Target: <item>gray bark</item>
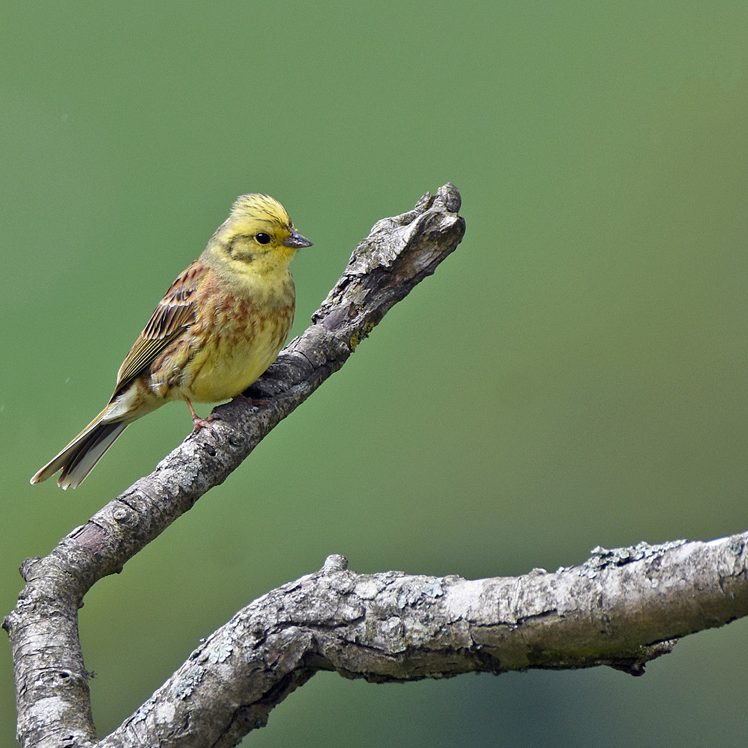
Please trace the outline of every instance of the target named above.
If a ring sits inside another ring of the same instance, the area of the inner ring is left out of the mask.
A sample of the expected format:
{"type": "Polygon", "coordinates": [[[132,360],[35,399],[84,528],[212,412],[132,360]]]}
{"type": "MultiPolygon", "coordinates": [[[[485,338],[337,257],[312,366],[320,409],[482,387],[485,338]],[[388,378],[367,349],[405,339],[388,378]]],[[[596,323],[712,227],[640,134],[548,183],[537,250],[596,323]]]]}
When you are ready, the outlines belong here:
{"type": "Polygon", "coordinates": [[[609,551],[599,548],[585,564],[551,573],[538,569],[522,577],[467,580],[454,576],[440,578],[389,572],[371,575],[352,573],[343,556],[329,556],[322,570],[276,589],[250,604],[206,640],[152,697],[100,744],[104,748],[124,748],[135,745],[232,747],[250,730],[265,726],[270,710],[319,670],[335,671],[346,677],[388,682],[447,677],[469,672],[499,673],[530,668],[577,668],[608,665],[635,675],[643,675],[645,663],[672,650],[676,638],[748,614],[748,585],[746,573],[746,535],[704,543],[678,541],[658,546],[645,545],[609,551]]]}
{"type": "Polygon", "coordinates": [[[341,278],[314,315],[312,325],[286,347],[275,364],[248,393],[256,402],[241,397],[219,408],[214,427],[189,436],[150,473],[107,504],[83,526],[69,533],[44,559],[28,559],[20,568],[26,584],[13,611],[4,620],[13,651],[20,742],[25,746],[229,746],[265,722],[271,709],[318,670],[334,670],[345,676],[381,680],[409,680],[475,671],[500,672],[534,667],[565,668],[607,664],[639,675],[646,661],[671,650],[675,638],[748,614],[745,535],[704,544],[679,542],[609,552],[598,549],[586,564],[549,574],[539,569],[523,577],[468,581],[455,577],[415,577],[396,572],[362,576],[347,570],[343,557],[331,556],[322,571],[275,590],[249,605],[193,652],[181,668],[119,728],[98,743],[91,714],[88,682],[79,641],[77,612],[87,591],[102,577],[114,573],[245,459],[262,438],[342,365],[387,311],[455,249],[464,234],[459,192],[449,183],[401,216],[380,220],[353,254],[341,278]]]}

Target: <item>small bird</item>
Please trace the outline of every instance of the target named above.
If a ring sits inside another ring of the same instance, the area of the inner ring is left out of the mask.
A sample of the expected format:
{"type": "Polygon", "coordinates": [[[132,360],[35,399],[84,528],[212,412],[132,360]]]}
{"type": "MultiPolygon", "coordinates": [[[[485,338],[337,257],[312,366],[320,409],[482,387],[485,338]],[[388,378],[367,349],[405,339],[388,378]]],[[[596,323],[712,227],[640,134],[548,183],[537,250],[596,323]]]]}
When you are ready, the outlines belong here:
{"type": "Polygon", "coordinates": [[[113,395],[104,409],[63,449],[29,480],[34,485],[61,471],[57,484],[64,489],[78,487],[127,425],[171,400],[186,401],[197,431],[208,422],[199,418],[191,403],[224,401],[241,393],[262,375],[276,358],[285,341],[294,316],[296,290],[288,267],[297,250],[313,244],[296,230],[285,208],[269,195],[254,193],[238,197],[227,220],[216,230],[200,257],[179,275],[163,297],[119,368],[113,395]]]}

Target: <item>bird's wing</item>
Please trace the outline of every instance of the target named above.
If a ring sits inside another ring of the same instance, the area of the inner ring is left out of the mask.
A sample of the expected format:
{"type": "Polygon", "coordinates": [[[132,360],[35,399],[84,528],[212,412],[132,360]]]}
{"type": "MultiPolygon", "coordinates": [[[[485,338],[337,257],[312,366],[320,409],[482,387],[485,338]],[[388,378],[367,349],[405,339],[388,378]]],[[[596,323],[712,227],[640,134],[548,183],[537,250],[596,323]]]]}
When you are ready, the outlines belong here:
{"type": "Polygon", "coordinates": [[[187,330],[195,319],[195,293],[200,281],[208,269],[200,261],[196,261],[185,270],[173,283],[155,309],[150,319],[125,358],[119,370],[115,393],[147,369],[159,354],[168,344],[187,330]]]}

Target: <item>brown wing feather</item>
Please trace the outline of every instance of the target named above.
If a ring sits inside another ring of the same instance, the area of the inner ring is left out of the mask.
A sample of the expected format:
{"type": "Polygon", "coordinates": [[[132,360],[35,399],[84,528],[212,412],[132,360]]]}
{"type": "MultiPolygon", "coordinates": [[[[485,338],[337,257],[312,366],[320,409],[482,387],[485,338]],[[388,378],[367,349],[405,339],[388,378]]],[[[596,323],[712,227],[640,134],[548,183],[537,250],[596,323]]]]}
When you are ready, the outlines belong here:
{"type": "Polygon", "coordinates": [[[196,261],[181,274],[167,291],[121,365],[117,378],[116,392],[147,369],[163,349],[172,341],[185,332],[193,322],[195,317],[194,294],[206,269],[202,262],[196,261]]]}

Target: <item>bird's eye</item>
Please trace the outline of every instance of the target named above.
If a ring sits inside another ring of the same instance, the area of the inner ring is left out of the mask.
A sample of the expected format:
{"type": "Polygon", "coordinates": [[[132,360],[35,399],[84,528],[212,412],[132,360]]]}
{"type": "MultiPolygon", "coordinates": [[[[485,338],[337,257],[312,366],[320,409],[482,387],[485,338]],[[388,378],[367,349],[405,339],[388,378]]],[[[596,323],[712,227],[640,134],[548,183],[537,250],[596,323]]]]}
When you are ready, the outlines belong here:
{"type": "Polygon", "coordinates": [[[255,235],[257,242],[264,245],[269,243],[271,239],[267,233],[260,232],[255,235]]]}

